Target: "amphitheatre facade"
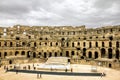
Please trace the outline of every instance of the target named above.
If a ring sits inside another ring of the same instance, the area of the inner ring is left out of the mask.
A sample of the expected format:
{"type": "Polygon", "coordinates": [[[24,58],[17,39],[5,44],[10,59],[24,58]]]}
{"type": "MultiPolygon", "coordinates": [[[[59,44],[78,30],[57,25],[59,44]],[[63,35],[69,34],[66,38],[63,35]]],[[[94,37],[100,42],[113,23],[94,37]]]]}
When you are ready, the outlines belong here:
{"type": "Polygon", "coordinates": [[[90,61],[91,65],[92,63],[94,64],[97,62],[102,62],[102,65],[108,67],[116,68],[119,67],[118,62],[120,65],[120,26],[109,26],[97,28],[87,28],[83,25],[84,26],[74,26],[76,27],[70,26],[31,26],[19,25],[15,25],[12,27],[0,27],[0,52],[1,64],[9,64],[22,63],[26,63],[30,61],[32,59],[44,59],[44,60],[50,57],[62,57],[60,56],[67,57],[68,57],[72,60],[69,62],[74,62],[74,59],[85,62],[90,61]]]}

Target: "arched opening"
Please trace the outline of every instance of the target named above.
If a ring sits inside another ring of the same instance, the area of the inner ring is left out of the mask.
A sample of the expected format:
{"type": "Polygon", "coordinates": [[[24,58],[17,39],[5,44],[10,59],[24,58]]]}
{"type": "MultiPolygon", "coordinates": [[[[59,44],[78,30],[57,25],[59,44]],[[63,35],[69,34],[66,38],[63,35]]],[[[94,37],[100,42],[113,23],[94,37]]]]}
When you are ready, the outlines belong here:
{"type": "Polygon", "coordinates": [[[56,41],[56,46],[58,46],[58,43],[56,41]]]}
{"type": "Polygon", "coordinates": [[[106,53],[106,52],[104,48],[102,48],[101,51],[101,58],[104,58],[106,53]]]}
{"type": "Polygon", "coordinates": [[[9,64],[12,64],[12,60],[9,60],[9,64]]]}
{"type": "Polygon", "coordinates": [[[70,59],[68,59],[68,63],[70,63],[70,59]]]}
{"type": "Polygon", "coordinates": [[[69,51],[66,51],[66,57],[69,57],[69,51]]]}
{"type": "Polygon", "coordinates": [[[116,58],[119,59],[119,50],[116,50],[116,58]]]}
{"type": "Polygon", "coordinates": [[[77,45],[80,46],[80,42],[78,42],[77,45]]]}
{"type": "Polygon", "coordinates": [[[96,42],[96,47],[98,47],[98,42],[96,42]]]}
{"type": "Polygon", "coordinates": [[[72,42],[72,47],[74,47],[74,42],[72,42]]]}
{"type": "Polygon", "coordinates": [[[90,41],[89,43],[89,48],[91,48],[92,47],[92,43],[90,41]]]}
{"type": "Polygon", "coordinates": [[[23,51],[22,50],[21,55],[25,55],[25,51],[23,51]]]}
{"type": "Polygon", "coordinates": [[[1,56],[1,51],[0,53],[0,58],[1,56]]]}
{"type": "Polygon", "coordinates": [[[69,43],[67,41],[66,46],[69,47],[69,43]]]}
{"type": "Polygon", "coordinates": [[[86,48],[83,48],[83,56],[86,56],[86,48]]]}
{"type": "Polygon", "coordinates": [[[44,52],[44,58],[47,58],[47,54],[48,53],[44,52]]]}
{"type": "Polygon", "coordinates": [[[55,52],[55,57],[57,57],[57,52],[55,52]]]}
{"type": "Polygon", "coordinates": [[[112,66],[112,64],[109,64],[109,68],[113,67],[112,66]]]}
{"type": "Polygon", "coordinates": [[[60,56],[62,56],[62,52],[61,51],[60,56]]]}
{"type": "Polygon", "coordinates": [[[27,58],[31,58],[30,57],[31,52],[29,50],[27,53],[27,58]]]}
{"type": "Polygon", "coordinates": [[[49,57],[53,56],[52,55],[51,51],[49,54],[49,57]]]}
{"type": "Polygon", "coordinates": [[[37,53],[33,52],[33,58],[36,58],[36,54],[37,53]]]}
{"type": "Polygon", "coordinates": [[[10,47],[14,46],[13,45],[12,41],[11,43],[10,41],[10,47]]]}
{"type": "Polygon", "coordinates": [[[102,43],[102,47],[106,46],[105,45],[103,41],[102,43]]]}
{"type": "Polygon", "coordinates": [[[112,42],[109,42],[109,47],[112,47],[112,42]]]}
{"type": "Polygon", "coordinates": [[[37,45],[35,41],[34,43],[34,47],[38,46],[37,45]]]}
{"type": "Polygon", "coordinates": [[[22,46],[25,46],[25,42],[22,42],[22,46]]]}
{"type": "Polygon", "coordinates": [[[4,57],[8,56],[7,55],[7,52],[4,52],[4,57]]]}
{"type": "Polygon", "coordinates": [[[16,57],[19,53],[17,50],[15,53],[15,55],[16,57]]]}
{"type": "Polygon", "coordinates": [[[112,57],[112,49],[110,47],[108,50],[108,58],[111,59],[112,57]]]}
{"type": "Polygon", "coordinates": [[[83,42],[83,46],[85,47],[86,46],[86,42],[83,42]]]}
{"type": "Polygon", "coordinates": [[[109,36],[109,39],[112,40],[113,40],[113,36],[109,36]]]}
{"type": "Polygon", "coordinates": [[[50,46],[52,46],[52,42],[50,42],[50,46]]]}
{"type": "Polygon", "coordinates": [[[74,51],[71,52],[72,56],[74,55],[74,51]]]}
{"type": "Polygon", "coordinates": [[[119,42],[117,40],[116,45],[116,47],[119,48],[119,42]]]}
{"type": "Polygon", "coordinates": [[[95,52],[94,57],[95,55],[95,59],[98,58],[98,52],[95,52]]]}
{"type": "Polygon", "coordinates": [[[89,51],[88,56],[88,58],[92,58],[92,52],[89,51]]]}

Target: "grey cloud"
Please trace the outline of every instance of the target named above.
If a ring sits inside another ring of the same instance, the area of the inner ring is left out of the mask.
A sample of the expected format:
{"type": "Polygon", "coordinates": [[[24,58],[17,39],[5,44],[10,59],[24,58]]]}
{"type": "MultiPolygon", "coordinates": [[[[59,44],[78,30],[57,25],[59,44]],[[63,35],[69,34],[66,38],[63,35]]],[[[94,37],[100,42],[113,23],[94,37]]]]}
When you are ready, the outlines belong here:
{"type": "Polygon", "coordinates": [[[89,27],[95,27],[107,25],[114,25],[119,24],[120,20],[120,8],[119,3],[120,5],[120,0],[1,0],[0,3],[0,22],[1,20],[0,25],[4,26],[5,25],[26,24],[24,25],[72,25],[74,26],[85,25],[89,27]]]}

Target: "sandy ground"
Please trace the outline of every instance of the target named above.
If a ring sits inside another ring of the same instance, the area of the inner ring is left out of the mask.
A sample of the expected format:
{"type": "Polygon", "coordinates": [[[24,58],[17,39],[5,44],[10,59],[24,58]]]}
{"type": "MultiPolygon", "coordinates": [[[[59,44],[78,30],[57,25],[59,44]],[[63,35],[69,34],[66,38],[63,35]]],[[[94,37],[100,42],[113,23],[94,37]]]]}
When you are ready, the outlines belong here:
{"type": "MultiPolygon", "coordinates": [[[[89,80],[87,79],[92,80],[120,80],[120,71],[119,71],[112,69],[108,68],[100,67],[97,66],[97,70],[98,72],[102,72],[106,73],[106,76],[105,77],[97,76],[68,76],[54,75],[48,75],[42,74],[42,78],[37,79],[39,78],[37,78],[37,74],[22,73],[15,74],[17,73],[14,72],[9,72],[5,73],[5,71],[3,67],[0,68],[0,80],[40,80],[38,79],[43,80],[89,80]]],[[[74,72],[91,72],[91,65],[84,65],[76,64],[72,64],[71,67],[72,67],[74,72]]],[[[29,65],[27,64],[22,64],[20,65],[22,66],[29,65]]],[[[28,64],[30,65],[32,66],[33,64],[28,64]]]]}

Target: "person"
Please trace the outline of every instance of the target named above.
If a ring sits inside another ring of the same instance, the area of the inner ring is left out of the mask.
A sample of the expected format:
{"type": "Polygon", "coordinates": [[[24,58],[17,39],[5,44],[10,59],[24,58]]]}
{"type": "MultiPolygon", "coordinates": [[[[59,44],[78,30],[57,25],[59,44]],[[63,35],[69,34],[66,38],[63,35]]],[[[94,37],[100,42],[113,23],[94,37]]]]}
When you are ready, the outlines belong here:
{"type": "Polygon", "coordinates": [[[42,78],[42,74],[40,74],[40,78],[42,78]]]}
{"type": "Polygon", "coordinates": [[[30,65],[28,65],[28,69],[30,70],[30,65]]]}
{"type": "Polygon", "coordinates": [[[103,76],[107,76],[106,75],[103,71],[103,74],[102,72],[103,76]]]}
{"type": "Polygon", "coordinates": [[[6,73],[8,71],[8,67],[6,67],[6,73]]]}
{"type": "Polygon", "coordinates": [[[105,76],[106,75],[103,71],[103,73],[101,73],[101,77],[105,76]]]}
{"type": "Polygon", "coordinates": [[[67,68],[66,67],[65,72],[67,72],[67,68]]]}
{"type": "Polygon", "coordinates": [[[39,78],[39,74],[37,72],[37,78],[39,78]]]}
{"type": "Polygon", "coordinates": [[[4,71],[6,68],[6,64],[4,67],[4,71]]]}

